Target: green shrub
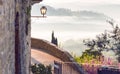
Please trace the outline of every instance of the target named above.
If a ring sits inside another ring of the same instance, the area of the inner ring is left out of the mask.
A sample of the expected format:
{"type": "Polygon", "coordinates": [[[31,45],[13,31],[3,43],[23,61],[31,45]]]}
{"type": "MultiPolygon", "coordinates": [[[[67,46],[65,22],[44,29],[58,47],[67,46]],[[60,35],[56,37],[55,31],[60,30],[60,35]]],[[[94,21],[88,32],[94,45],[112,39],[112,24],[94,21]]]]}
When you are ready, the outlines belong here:
{"type": "Polygon", "coordinates": [[[35,65],[31,65],[31,70],[33,74],[52,74],[52,68],[49,64],[49,66],[45,66],[44,64],[33,64],[35,65]]]}

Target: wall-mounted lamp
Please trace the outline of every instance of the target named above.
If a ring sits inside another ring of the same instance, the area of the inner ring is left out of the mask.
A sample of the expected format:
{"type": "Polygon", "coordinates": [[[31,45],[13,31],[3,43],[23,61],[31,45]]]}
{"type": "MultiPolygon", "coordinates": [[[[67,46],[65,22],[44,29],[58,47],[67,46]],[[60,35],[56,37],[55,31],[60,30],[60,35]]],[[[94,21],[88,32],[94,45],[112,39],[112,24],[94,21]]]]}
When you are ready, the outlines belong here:
{"type": "Polygon", "coordinates": [[[43,16],[44,18],[45,16],[44,15],[46,14],[47,10],[48,9],[44,6],[43,5],[40,9],[40,11],[43,16]]]}
{"type": "Polygon", "coordinates": [[[30,16],[33,17],[38,18],[42,18],[47,17],[45,15],[47,11],[47,8],[44,6],[43,6],[40,8],[40,12],[42,16],[30,16]]]}

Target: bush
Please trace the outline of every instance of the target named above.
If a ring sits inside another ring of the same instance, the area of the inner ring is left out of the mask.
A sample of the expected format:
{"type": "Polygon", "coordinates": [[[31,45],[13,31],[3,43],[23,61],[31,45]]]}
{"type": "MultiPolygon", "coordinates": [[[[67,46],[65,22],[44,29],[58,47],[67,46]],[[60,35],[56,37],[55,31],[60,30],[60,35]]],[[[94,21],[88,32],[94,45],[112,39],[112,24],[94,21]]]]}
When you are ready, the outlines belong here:
{"type": "Polygon", "coordinates": [[[49,65],[50,66],[45,66],[42,64],[33,64],[35,65],[31,65],[31,70],[33,74],[52,74],[52,69],[51,71],[52,67],[49,65]]]}

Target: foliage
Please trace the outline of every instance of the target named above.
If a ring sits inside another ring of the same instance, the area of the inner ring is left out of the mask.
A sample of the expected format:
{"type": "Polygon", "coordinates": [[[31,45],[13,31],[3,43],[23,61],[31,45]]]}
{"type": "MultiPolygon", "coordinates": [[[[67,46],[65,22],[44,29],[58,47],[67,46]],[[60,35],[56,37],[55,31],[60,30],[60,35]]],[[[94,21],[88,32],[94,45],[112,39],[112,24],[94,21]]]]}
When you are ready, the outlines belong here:
{"type": "Polygon", "coordinates": [[[106,21],[111,24],[112,28],[112,31],[106,31],[103,33],[97,36],[96,35],[96,39],[90,40],[86,40],[82,41],[84,42],[86,46],[89,46],[87,47],[91,50],[96,50],[100,52],[105,51],[113,50],[116,54],[118,56],[118,60],[120,63],[120,29],[118,25],[116,23],[115,25],[113,21],[106,21]]]}
{"type": "Polygon", "coordinates": [[[116,55],[119,57],[117,58],[120,63],[120,30],[119,26],[112,21],[113,22],[109,21],[108,21],[111,25],[112,26],[112,30],[111,31],[107,31],[107,30],[103,33],[95,37],[97,38],[90,40],[89,39],[87,40],[82,41],[84,42],[84,43],[88,48],[89,49],[85,50],[86,51],[82,53],[82,56],[78,57],[74,56],[76,57],[74,57],[77,62],[81,64],[81,65],[85,70],[88,74],[97,74],[97,70],[103,65],[108,65],[106,66],[111,65],[115,65],[112,59],[110,58],[105,58],[104,55],[103,57],[101,52],[103,51],[107,51],[111,50],[116,53],[116,55]]]}
{"type": "Polygon", "coordinates": [[[86,52],[83,52],[82,56],[78,57],[75,57],[75,60],[80,63],[85,63],[87,60],[87,63],[91,62],[92,59],[93,61],[93,59],[97,61],[98,57],[102,56],[102,53],[100,52],[105,51],[113,50],[116,54],[118,57],[119,58],[117,58],[120,63],[120,27],[119,29],[118,25],[114,24],[114,22],[108,21],[111,25],[112,27],[112,31],[107,31],[107,30],[103,33],[99,35],[96,36],[96,39],[88,40],[90,39],[86,40],[83,41],[86,46],[88,47],[88,50],[84,51],[86,52]]]}
{"type": "MultiPolygon", "coordinates": [[[[84,51],[86,52],[83,52],[82,56],[78,57],[75,56],[74,59],[75,57],[75,61],[77,61],[79,63],[87,63],[85,62],[90,63],[91,63],[93,59],[95,59],[93,60],[98,59],[99,56],[103,56],[102,55],[100,52],[96,51],[92,51],[89,49],[87,50],[84,51]]],[[[96,62],[97,62],[98,61],[96,61],[96,62]]]]}
{"type": "Polygon", "coordinates": [[[109,45],[110,41],[108,37],[108,34],[106,32],[100,35],[96,36],[96,39],[90,40],[86,40],[82,41],[84,42],[86,46],[88,46],[90,50],[96,50],[100,52],[106,49],[108,49],[108,48],[110,44],[109,45]]]}
{"type": "Polygon", "coordinates": [[[35,65],[31,65],[31,70],[33,74],[52,74],[51,70],[51,66],[50,65],[45,67],[43,64],[33,64],[35,65]]]}
{"type": "Polygon", "coordinates": [[[52,38],[51,43],[52,43],[58,46],[58,41],[56,37],[54,35],[54,31],[52,31],[52,38]]]}

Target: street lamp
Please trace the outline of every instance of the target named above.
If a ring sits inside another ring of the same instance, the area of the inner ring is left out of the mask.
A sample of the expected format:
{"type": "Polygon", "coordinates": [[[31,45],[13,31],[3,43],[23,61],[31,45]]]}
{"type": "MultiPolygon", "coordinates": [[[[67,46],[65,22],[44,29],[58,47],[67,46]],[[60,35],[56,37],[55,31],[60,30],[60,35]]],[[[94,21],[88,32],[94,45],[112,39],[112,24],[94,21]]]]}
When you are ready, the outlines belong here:
{"type": "Polygon", "coordinates": [[[47,17],[45,15],[47,11],[47,8],[44,6],[43,5],[40,9],[40,11],[42,15],[43,16],[30,16],[33,17],[38,18],[42,18],[47,17]]]}
{"type": "Polygon", "coordinates": [[[43,16],[44,18],[45,16],[44,15],[46,14],[47,8],[44,6],[43,5],[40,9],[40,11],[43,16]]]}

